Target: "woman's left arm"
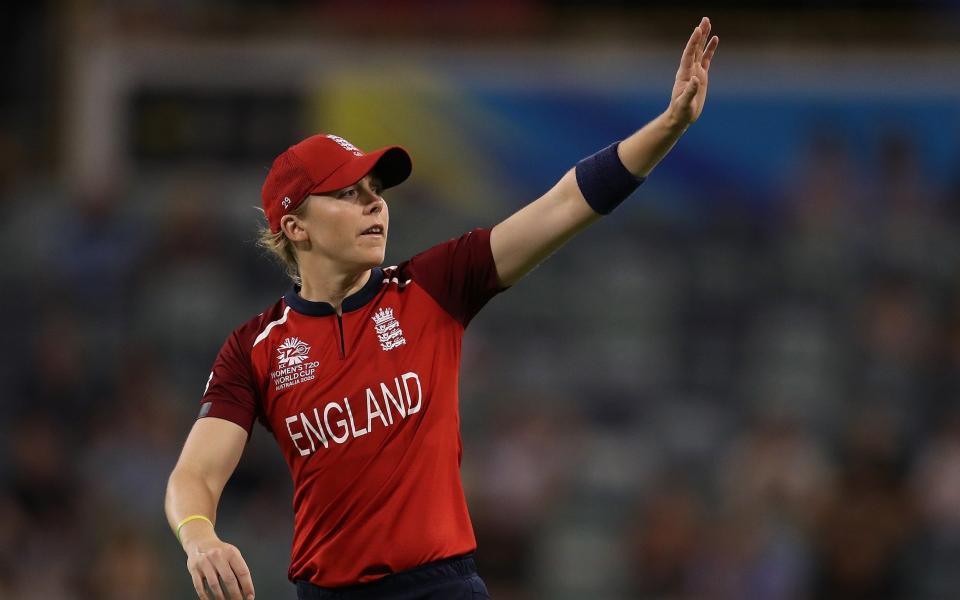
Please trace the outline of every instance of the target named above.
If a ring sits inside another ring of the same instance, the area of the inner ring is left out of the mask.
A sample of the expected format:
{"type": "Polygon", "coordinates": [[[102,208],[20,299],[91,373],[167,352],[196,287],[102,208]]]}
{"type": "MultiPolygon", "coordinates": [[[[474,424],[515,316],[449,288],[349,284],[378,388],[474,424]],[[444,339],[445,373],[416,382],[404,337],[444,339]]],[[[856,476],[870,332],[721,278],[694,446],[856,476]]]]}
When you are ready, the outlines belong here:
{"type": "MultiPolygon", "coordinates": [[[[587,199],[578,183],[575,169],[571,169],[547,192],[494,227],[491,233],[491,249],[501,283],[505,286],[512,285],[579,232],[601,217],[601,213],[587,199]]],[[[674,145],[681,135],[701,115],[706,97],[709,67],[720,40],[716,36],[710,37],[711,23],[705,16],[692,33],[683,52],[668,109],[639,130],[618,144],[616,154],[625,169],[636,178],[645,178],[674,145]]]]}

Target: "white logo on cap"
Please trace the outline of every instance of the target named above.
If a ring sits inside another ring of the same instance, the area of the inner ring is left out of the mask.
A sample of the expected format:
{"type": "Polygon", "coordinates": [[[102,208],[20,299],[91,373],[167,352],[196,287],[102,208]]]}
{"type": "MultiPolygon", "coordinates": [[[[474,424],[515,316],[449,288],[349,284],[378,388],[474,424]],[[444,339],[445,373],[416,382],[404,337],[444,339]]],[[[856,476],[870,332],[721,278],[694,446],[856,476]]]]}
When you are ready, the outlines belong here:
{"type": "Polygon", "coordinates": [[[352,153],[356,156],[363,156],[362,151],[351,143],[343,138],[329,133],[326,137],[332,140],[346,150],[352,153]]]}
{"type": "Polygon", "coordinates": [[[292,201],[289,197],[284,197],[281,203],[284,209],[289,209],[290,206],[292,201]]]}

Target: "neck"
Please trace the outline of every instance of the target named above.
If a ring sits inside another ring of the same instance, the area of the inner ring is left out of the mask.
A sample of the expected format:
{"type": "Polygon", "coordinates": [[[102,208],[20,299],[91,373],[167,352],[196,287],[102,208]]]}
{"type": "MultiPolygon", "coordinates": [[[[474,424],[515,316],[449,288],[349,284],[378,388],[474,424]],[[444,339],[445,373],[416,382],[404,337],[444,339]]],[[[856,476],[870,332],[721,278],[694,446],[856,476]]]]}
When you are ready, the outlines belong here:
{"type": "Polygon", "coordinates": [[[311,269],[303,269],[305,265],[301,265],[301,287],[299,295],[303,299],[314,302],[325,302],[334,307],[337,313],[341,314],[342,304],[344,299],[360,290],[368,281],[372,271],[368,269],[358,272],[348,272],[329,270],[325,271],[315,267],[311,269]]]}

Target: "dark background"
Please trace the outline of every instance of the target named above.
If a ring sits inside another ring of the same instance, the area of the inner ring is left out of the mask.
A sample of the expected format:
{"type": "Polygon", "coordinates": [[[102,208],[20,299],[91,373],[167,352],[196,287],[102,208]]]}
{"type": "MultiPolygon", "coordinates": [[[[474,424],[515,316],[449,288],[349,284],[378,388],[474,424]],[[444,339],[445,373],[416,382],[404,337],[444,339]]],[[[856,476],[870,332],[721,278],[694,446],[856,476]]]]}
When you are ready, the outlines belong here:
{"type": "MultiPolygon", "coordinates": [[[[337,133],[366,149],[401,142],[414,154],[414,176],[387,197],[393,212],[388,264],[475,226],[490,226],[547,189],[575,160],[633,131],[665,108],[682,45],[702,14],[710,15],[721,40],[705,114],[633,198],[488,306],[467,332],[462,377],[463,475],[479,544],[480,570],[497,600],[552,598],[960,598],[960,270],[960,83],[957,2],[259,2],[254,1],[9,2],[0,21],[4,76],[0,81],[0,171],[3,343],[0,451],[0,599],[190,598],[185,558],[162,517],[163,491],[219,346],[232,329],[271,303],[287,288],[281,272],[253,245],[260,185],[274,155],[316,130],[337,133]]],[[[292,598],[285,576],[291,525],[289,475],[268,433],[258,428],[222,500],[217,532],[245,553],[261,598],[292,598]]]]}

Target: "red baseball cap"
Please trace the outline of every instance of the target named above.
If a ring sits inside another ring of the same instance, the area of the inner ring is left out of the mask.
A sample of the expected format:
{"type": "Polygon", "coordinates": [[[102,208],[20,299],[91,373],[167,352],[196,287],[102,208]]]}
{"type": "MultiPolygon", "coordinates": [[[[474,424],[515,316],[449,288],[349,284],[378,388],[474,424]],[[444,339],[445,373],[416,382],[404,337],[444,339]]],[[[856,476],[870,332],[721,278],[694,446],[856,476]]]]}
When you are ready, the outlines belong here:
{"type": "Polygon", "coordinates": [[[280,217],[296,209],[309,194],[320,194],[337,190],[352,185],[375,169],[384,189],[397,185],[407,179],[412,171],[412,161],[406,150],[399,146],[389,146],[367,154],[343,138],[328,134],[316,134],[289,148],[275,159],[262,188],[262,203],[271,231],[280,232],[280,217]]]}

